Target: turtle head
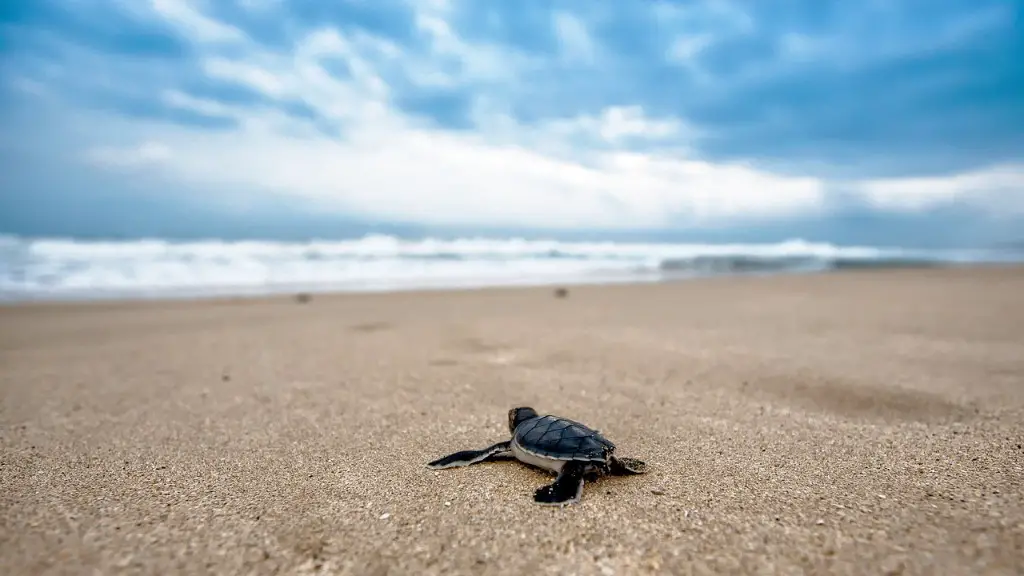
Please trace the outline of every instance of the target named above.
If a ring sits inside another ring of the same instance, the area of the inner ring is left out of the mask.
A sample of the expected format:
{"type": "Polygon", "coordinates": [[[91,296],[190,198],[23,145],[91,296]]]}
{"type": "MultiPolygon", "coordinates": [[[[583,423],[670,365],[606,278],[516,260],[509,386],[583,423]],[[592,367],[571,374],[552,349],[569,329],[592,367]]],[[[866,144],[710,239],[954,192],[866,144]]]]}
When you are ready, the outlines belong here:
{"type": "Polygon", "coordinates": [[[518,425],[524,421],[538,416],[538,414],[533,408],[527,407],[517,407],[510,410],[508,414],[509,426],[510,432],[514,433],[518,425]]]}

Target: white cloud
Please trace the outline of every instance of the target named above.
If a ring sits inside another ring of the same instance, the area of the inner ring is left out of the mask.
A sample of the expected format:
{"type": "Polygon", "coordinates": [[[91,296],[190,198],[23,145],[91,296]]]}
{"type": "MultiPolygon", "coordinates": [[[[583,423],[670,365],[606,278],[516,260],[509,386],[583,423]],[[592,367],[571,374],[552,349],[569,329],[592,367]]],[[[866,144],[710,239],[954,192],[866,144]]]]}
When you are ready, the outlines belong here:
{"type": "MultiPolygon", "coordinates": [[[[504,111],[499,91],[481,92],[474,109],[475,131],[449,131],[431,126],[396,109],[385,73],[400,68],[415,81],[451,86],[512,82],[529,60],[460,38],[446,21],[447,5],[422,3],[416,25],[431,39],[429,53],[405,53],[389,42],[364,34],[350,35],[328,28],[311,31],[289,49],[278,53],[259,47],[230,58],[210,52],[204,60],[203,71],[211,77],[243,84],[273,100],[302,102],[327,121],[338,125],[344,139],[332,139],[271,107],[233,105],[201,99],[177,90],[162,94],[166,104],[209,115],[238,118],[237,129],[209,131],[169,123],[103,120],[110,133],[137,134],[142,146],[105,148],[100,140],[87,156],[95,164],[113,168],[148,167],[185,184],[232,189],[271,190],[317,201],[338,210],[422,223],[568,227],[654,227],[681,222],[701,223],[813,211],[825,205],[827,183],[813,178],[772,175],[747,166],[699,161],[687,154],[687,141],[693,130],[678,118],[653,118],[638,106],[611,107],[596,115],[582,115],[532,124],[520,123],[504,111]],[[328,73],[327,62],[341,59],[351,74],[343,79],[328,73]],[[635,148],[636,142],[660,145],[635,148]],[[454,70],[443,63],[457,61],[454,70]]],[[[997,177],[987,173],[935,180],[878,180],[859,187],[866,199],[878,205],[917,209],[955,198],[991,198],[992,189],[1021,192],[1021,170],[1009,168],[997,177]]],[[[158,11],[173,22],[195,21],[197,48],[212,38],[228,39],[230,28],[179,2],[193,12],[158,11]]],[[[743,19],[729,12],[735,24],[743,19]]]]}
{"type": "Polygon", "coordinates": [[[712,35],[704,33],[701,34],[683,35],[676,38],[669,47],[667,55],[669,60],[681,64],[688,64],[706,48],[712,43],[712,35]]]}
{"type": "Polygon", "coordinates": [[[89,150],[84,154],[86,161],[105,168],[116,169],[129,169],[164,163],[172,158],[171,150],[164,144],[158,142],[148,141],[138,145],[121,147],[105,146],[96,147],[89,150]]]}
{"type": "Polygon", "coordinates": [[[266,116],[235,133],[211,132],[200,138],[184,128],[164,128],[160,135],[177,150],[172,162],[165,164],[166,173],[196,183],[278,190],[383,217],[441,224],[449,223],[575,227],[624,227],[665,225],[673,218],[711,219],[786,212],[814,206],[821,200],[821,185],[812,179],[770,177],[740,166],[719,166],[661,156],[618,151],[595,153],[592,166],[567,161],[514,145],[492,145],[477,136],[431,132],[405,125],[395,118],[392,125],[360,126],[345,143],[314,136],[287,137],[277,128],[282,120],[266,116]]]}
{"type": "Polygon", "coordinates": [[[242,40],[246,37],[239,29],[205,16],[199,9],[196,2],[188,0],[150,0],[150,6],[155,13],[166,21],[182,30],[192,38],[201,42],[233,42],[242,40]]]}
{"type": "Polygon", "coordinates": [[[204,70],[210,77],[237,82],[252,88],[270,97],[277,98],[283,95],[285,88],[278,77],[256,65],[234,61],[224,58],[217,57],[206,60],[203,66],[204,70]]]}
{"type": "Polygon", "coordinates": [[[871,205],[884,210],[918,211],[956,202],[960,202],[1003,211],[1024,213],[1024,165],[1005,165],[944,177],[880,179],[862,183],[859,192],[871,205]]]}
{"type": "Polygon", "coordinates": [[[565,119],[545,122],[541,125],[544,132],[551,136],[584,138],[592,143],[599,142],[616,145],[631,141],[656,141],[684,136],[684,124],[676,118],[649,118],[640,106],[615,106],[604,109],[599,116],[583,115],[565,119]]]}
{"type": "Polygon", "coordinates": [[[652,7],[653,13],[658,22],[658,30],[671,31],[672,36],[665,48],[664,56],[666,61],[686,70],[692,82],[701,90],[706,90],[713,86],[713,75],[700,63],[700,58],[705,51],[716,43],[731,36],[748,34],[753,30],[754,24],[751,16],[733,3],[721,0],[708,0],[703,2],[680,4],[657,1],[652,7]]]}
{"type": "Polygon", "coordinates": [[[514,52],[484,43],[466,41],[456,34],[446,20],[447,10],[432,9],[429,2],[416,6],[417,10],[415,21],[418,30],[430,39],[430,54],[426,55],[411,53],[402,55],[406,60],[413,80],[422,85],[447,87],[464,85],[468,81],[475,83],[500,83],[514,81],[517,70],[528,64],[530,59],[514,52]]]}
{"type": "Polygon", "coordinates": [[[556,33],[562,49],[563,57],[569,62],[583,64],[593,64],[597,51],[586,25],[579,18],[564,12],[555,12],[552,17],[556,33]]]}
{"type": "Polygon", "coordinates": [[[237,112],[229,106],[227,106],[217,101],[205,99],[197,98],[177,90],[167,90],[162,95],[162,100],[169,106],[179,109],[198,113],[207,116],[227,118],[233,118],[237,117],[237,112]]]}

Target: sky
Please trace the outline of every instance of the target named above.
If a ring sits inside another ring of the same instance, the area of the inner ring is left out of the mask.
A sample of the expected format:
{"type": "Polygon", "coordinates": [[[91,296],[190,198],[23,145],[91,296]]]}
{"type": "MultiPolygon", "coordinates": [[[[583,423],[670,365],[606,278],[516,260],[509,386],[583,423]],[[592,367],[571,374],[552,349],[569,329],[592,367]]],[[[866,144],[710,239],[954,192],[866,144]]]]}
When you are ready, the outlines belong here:
{"type": "Polygon", "coordinates": [[[645,237],[754,241],[797,237],[848,243],[970,244],[1022,240],[1024,227],[1024,43],[1019,2],[1008,0],[693,0],[683,1],[521,0],[7,0],[0,9],[0,172],[0,232],[41,235],[322,237],[377,231],[400,234],[545,234],[569,237],[645,237]]]}

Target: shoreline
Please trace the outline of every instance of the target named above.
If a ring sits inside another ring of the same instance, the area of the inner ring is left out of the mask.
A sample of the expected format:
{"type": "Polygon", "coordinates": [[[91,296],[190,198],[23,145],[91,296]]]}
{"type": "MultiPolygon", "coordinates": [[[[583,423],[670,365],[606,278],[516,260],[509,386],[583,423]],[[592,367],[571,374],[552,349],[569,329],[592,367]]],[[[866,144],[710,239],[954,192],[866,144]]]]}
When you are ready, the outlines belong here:
{"type": "Polygon", "coordinates": [[[743,272],[685,275],[667,274],[657,278],[625,277],[589,281],[578,277],[560,280],[545,280],[480,284],[458,283],[435,286],[411,285],[407,287],[369,288],[339,288],[335,286],[308,286],[260,288],[248,287],[225,287],[208,289],[206,294],[190,289],[155,290],[153,294],[126,293],[71,296],[65,295],[50,296],[46,295],[6,299],[0,293],[0,308],[32,306],[76,306],[150,303],[154,304],[253,301],[277,300],[305,295],[315,298],[328,298],[351,295],[457,293],[496,290],[537,290],[602,286],[636,286],[699,282],[718,279],[735,280],[781,277],[813,277],[849,274],[927,271],[935,270],[972,271],[1024,269],[1024,262],[972,262],[889,266],[879,265],[810,271],[793,270],[762,272],[743,272]]]}
{"type": "Polygon", "coordinates": [[[427,291],[517,286],[595,285],[669,282],[719,276],[825,274],[851,270],[872,270],[973,267],[992,265],[1024,265],[1024,251],[989,248],[926,248],[843,245],[794,239],[765,243],[699,243],[591,242],[502,238],[404,239],[388,236],[368,236],[346,240],[311,242],[256,241],[242,242],[216,240],[197,242],[128,239],[106,242],[6,237],[0,259],[0,305],[18,302],[68,302],[134,300],[154,301],[266,296],[294,293],[359,293],[427,291]]]}

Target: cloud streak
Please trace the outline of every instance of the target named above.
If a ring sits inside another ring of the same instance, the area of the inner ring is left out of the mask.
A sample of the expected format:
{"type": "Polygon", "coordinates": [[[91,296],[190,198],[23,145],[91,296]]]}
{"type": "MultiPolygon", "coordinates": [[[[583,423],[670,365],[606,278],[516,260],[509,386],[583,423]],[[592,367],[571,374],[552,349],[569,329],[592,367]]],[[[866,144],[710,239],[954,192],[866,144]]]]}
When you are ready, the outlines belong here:
{"type": "Polygon", "coordinates": [[[176,190],[272,195],[348,216],[436,225],[603,229],[739,226],[772,219],[826,217],[842,198],[880,211],[918,212],[956,205],[993,213],[1020,211],[1024,194],[1024,109],[1011,90],[1024,87],[1024,76],[1009,50],[1020,43],[1013,30],[1014,5],[1004,2],[937,2],[923,18],[911,5],[806,2],[772,12],[725,0],[606,5],[585,12],[559,1],[550,9],[486,1],[346,3],[162,0],[92,0],[69,7],[41,0],[3,23],[9,59],[1,72],[9,96],[44,103],[52,117],[76,118],[47,136],[52,146],[79,145],[63,154],[96,169],[152,179],[176,190]],[[102,16],[137,35],[131,41],[97,20],[102,16]]]}

